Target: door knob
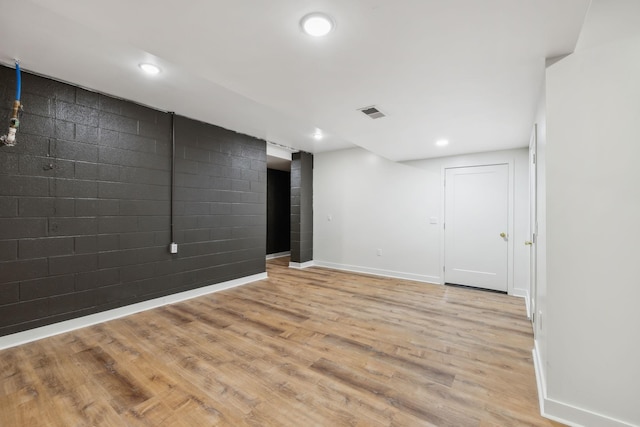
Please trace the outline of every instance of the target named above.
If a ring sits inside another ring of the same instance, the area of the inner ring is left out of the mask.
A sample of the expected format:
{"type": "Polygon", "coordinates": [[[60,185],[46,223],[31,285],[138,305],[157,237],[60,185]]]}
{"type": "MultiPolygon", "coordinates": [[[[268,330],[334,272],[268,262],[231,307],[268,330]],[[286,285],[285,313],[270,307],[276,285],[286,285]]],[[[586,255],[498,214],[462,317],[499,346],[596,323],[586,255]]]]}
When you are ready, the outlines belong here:
{"type": "Polygon", "coordinates": [[[531,245],[533,244],[532,241],[525,241],[524,244],[527,245],[531,245]]]}
{"type": "Polygon", "coordinates": [[[505,238],[506,238],[506,233],[502,232],[501,234],[500,232],[500,237],[505,238]]]}

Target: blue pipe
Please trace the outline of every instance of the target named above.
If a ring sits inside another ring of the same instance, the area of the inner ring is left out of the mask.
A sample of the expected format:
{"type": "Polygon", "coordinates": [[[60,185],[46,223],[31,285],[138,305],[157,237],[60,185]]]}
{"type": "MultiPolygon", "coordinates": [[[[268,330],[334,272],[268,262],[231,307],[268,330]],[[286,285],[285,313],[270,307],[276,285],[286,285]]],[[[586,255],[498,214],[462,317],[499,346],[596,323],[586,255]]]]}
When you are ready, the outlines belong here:
{"type": "Polygon", "coordinates": [[[20,66],[18,62],[15,63],[16,67],[16,80],[17,84],[16,91],[16,100],[20,102],[21,96],[21,77],[20,66]]]}

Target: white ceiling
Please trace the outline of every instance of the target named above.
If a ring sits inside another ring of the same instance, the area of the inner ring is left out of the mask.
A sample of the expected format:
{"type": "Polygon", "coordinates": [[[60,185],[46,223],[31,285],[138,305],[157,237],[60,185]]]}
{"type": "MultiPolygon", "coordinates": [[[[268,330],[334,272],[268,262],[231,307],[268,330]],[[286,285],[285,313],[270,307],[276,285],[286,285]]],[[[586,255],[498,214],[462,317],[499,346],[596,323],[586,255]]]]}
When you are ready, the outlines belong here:
{"type": "Polygon", "coordinates": [[[26,70],[225,127],[293,148],[316,152],[359,146],[393,160],[407,160],[527,146],[543,75],[545,58],[573,52],[590,0],[187,0],[23,0],[11,3],[0,26],[0,61],[10,65],[18,57],[26,70]],[[325,11],[337,21],[335,31],[325,38],[315,39],[300,32],[299,18],[312,11],[325,11]],[[145,77],[136,66],[142,62],[154,62],[164,70],[154,78],[145,77]],[[356,109],[375,104],[389,116],[372,121],[356,109]],[[450,145],[444,148],[433,145],[440,137],[450,139],[450,145]],[[319,142],[312,137],[317,127],[327,136],[319,142]]]}

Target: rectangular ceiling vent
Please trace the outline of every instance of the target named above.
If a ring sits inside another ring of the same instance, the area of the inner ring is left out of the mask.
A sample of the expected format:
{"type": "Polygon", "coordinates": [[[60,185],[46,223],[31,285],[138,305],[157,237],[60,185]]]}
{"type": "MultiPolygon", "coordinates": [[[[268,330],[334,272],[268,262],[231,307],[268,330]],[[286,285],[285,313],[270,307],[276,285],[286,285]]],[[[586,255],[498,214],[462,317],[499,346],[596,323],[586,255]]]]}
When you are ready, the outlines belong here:
{"type": "Polygon", "coordinates": [[[375,106],[370,106],[368,107],[360,108],[359,111],[360,111],[372,119],[378,119],[387,116],[382,112],[375,106]]]}

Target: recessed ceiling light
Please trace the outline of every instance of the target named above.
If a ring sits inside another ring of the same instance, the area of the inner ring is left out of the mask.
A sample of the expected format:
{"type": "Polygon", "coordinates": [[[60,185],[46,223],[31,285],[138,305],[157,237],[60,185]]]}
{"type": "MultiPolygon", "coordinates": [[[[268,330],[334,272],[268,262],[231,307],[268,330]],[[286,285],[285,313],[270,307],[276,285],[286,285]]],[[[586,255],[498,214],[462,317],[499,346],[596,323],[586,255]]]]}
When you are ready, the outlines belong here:
{"type": "Polygon", "coordinates": [[[315,140],[319,140],[318,141],[322,139],[324,135],[320,129],[316,129],[316,130],[313,136],[315,140]]]}
{"type": "Polygon", "coordinates": [[[438,146],[445,146],[449,144],[449,141],[445,139],[441,139],[436,142],[437,147],[438,146]]]}
{"type": "Polygon", "coordinates": [[[306,15],[301,19],[300,23],[301,27],[306,34],[316,37],[321,37],[326,35],[331,32],[334,27],[334,23],[332,19],[326,14],[318,12],[314,12],[306,15]]]}
{"type": "Polygon", "coordinates": [[[142,63],[138,65],[144,72],[150,75],[156,75],[160,73],[160,68],[157,66],[153,64],[147,63],[142,63]]]}

